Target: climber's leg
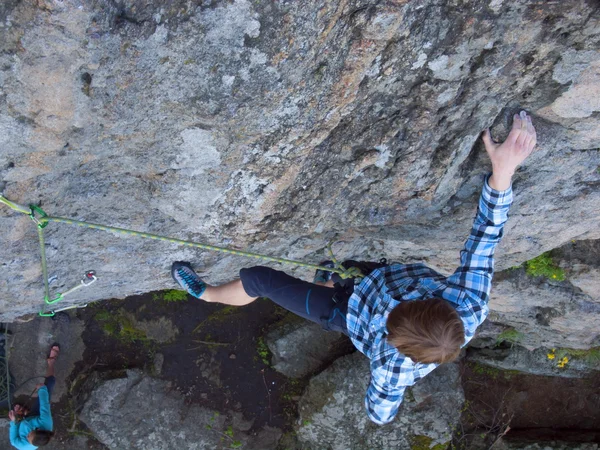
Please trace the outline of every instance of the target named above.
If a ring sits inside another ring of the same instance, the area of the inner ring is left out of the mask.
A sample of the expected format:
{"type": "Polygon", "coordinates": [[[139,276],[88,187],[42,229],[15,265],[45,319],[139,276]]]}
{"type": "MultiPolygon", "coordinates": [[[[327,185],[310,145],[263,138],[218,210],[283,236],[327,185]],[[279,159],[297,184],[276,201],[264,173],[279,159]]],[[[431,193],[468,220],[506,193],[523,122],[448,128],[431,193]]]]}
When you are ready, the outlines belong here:
{"type": "Polygon", "coordinates": [[[202,295],[201,299],[210,302],[221,303],[236,306],[242,306],[251,303],[259,297],[257,296],[251,296],[246,293],[240,279],[218,286],[213,286],[207,285],[206,289],[202,295]]]}
{"type": "Polygon", "coordinates": [[[336,296],[337,291],[333,288],[304,281],[291,276],[281,271],[275,270],[268,267],[257,266],[240,270],[240,277],[243,288],[250,298],[264,297],[268,298],[282,307],[306,319],[322,325],[324,329],[346,332],[345,323],[345,317],[347,309],[347,298],[341,298],[340,294],[336,296]]]}

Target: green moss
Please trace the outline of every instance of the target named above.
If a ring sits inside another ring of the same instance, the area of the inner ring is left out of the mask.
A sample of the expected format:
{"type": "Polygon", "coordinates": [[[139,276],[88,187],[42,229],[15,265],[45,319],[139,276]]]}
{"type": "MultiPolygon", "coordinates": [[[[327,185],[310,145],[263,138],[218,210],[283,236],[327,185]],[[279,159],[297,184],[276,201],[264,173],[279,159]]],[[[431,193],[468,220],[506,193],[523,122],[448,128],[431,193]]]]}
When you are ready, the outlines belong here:
{"type": "Polygon", "coordinates": [[[119,331],[118,326],[115,322],[109,321],[102,324],[102,328],[105,333],[110,336],[111,336],[115,337],[118,332],[119,331]]]}
{"type": "Polygon", "coordinates": [[[476,362],[472,365],[472,369],[474,373],[491,377],[491,378],[495,379],[499,376],[501,372],[499,369],[483,364],[476,362]]]}
{"type": "Polygon", "coordinates": [[[104,310],[98,312],[94,317],[95,320],[99,322],[103,331],[108,335],[126,343],[133,342],[147,342],[148,340],[145,332],[135,327],[128,313],[122,309],[120,309],[114,312],[111,312],[104,310]]]}
{"type": "Polygon", "coordinates": [[[270,366],[270,363],[271,353],[266,344],[263,337],[259,337],[257,340],[257,352],[260,357],[260,358],[264,364],[270,366]]]}
{"type": "Polygon", "coordinates": [[[186,291],[176,290],[172,290],[166,290],[159,293],[153,294],[152,299],[155,301],[163,301],[168,303],[175,302],[180,302],[188,300],[188,295],[186,291]]]}
{"type": "MultiPolygon", "coordinates": [[[[512,378],[514,375],[518,375],[523,374],[516,370],[512,370],[500,369],[484,364],[476,362],[470,362],[469,365],[474,373],[494,379],[494,380],[501,376],[508,380],[512,378]]],[[[466,411],[469,406],[469,402],[467,401],[464,408],[462,412],[466,411]]]]}
{"type": "Polygon", "coordinates": [[[565,272],[559,266],[555,264],[549,253],[548,252],[542,254],[535,258],[525,263],[526,269],[526,273],[530,276],[537,277],[541,276],[553,280],[562,281],[566,279],[565,272]]]}
{"type": "Polygon", "coordinates": [[[240,312],[239,307],[233,306],[226,306],[216,311],[210,315],[198,325],[195,328],[192,333],[196,333],[201,331],[205,327],[211,325],[219,324],[225,320],[230,316],[240,312]]]}
{"type": "Polygon", "coordinates": [[[119,334],[119,338],[124,341],[129,341],[133,342],[138,341],[145,341],[148,339],[146,334],[143,330],[137,329],[129,319],[123,317],[121,318],[119,334]]]}
{"type": "Polygon", "coordinates": [[[95,314],[94,318],[96,321],[101,322],[106,321],[111,319],[111,315],[108,311],[104,310],[100,310],[95,314]]]}
{"type": "Polygon", "coordinates": [[[411,444],[410,450],[444,450],[449,446],[449,442],[437,444],[432,446],[433,439],[427,436],[421,435],[414,435],[409,438],[410,446],[411,444]]]}
{"type": "Polygon", "coordinates": [[[496,345],[499,345],[505,342],[508,343],[512,346],[521,342],[524,336],[522,333],[513,328],[508,328],[499,334],[496,339],[496,345]]]}
{"type": "Polygon", "coordinates": [[[282,388],[282,398],[287,401],[294,401],[296,397],[300,396],[304,390],[306,382],[301,382],[296,379],[288,379],[285,383],[282,388]]]}

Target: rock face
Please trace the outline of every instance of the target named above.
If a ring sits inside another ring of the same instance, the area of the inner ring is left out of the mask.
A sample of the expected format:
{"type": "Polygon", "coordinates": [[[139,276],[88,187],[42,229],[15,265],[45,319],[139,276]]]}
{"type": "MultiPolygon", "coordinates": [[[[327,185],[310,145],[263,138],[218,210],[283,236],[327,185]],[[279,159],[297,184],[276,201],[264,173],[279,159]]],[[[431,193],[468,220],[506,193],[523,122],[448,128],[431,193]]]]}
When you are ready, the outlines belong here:
{"type": "Polygon", "coordinates": [[[322,327],[314,323],[302,320],[276,327],[268,333],[265,340],[273,356],[271,363],[274,369],[288,377],[295,378],[300,378],[313,373],[323,368],[339,357],[355,350],[350,340],[341,333],[324,331],[322,327]]]}
{"type": "Polygon", "coordinates": [[[104,445],[111,449],[169,450],[177,448],[184,448],[192,450],[235,448],[256,448],[273,449],[281,435],[279,430],[266,428],[252,435],[246,433],[252,424],[245,423],[238,414],[228,417],[201,406],[186,404],[185,399],[179,394],[170,390],[167,382],[145,376],[141,372],[128,371],[127,377],[104,382],[92,392],[82,411],[81,419],[104,445]]]}
{"type": "MultiPolygon", "coordinates": [[[[515,176],[516,201],[502,246],[497,251],[499,269],[510,267],[572,240],[600,238],[598,97],[600,67],[598,5],[584,0],[567,2],[394,0],[367,2],[363,0],[283,2],[259,1],[148,1],[82,2],[78,0],[9,1],[0,6],[0,187],[6,197],[23,204],[37,203],[50,214],[317,262],[327,242],[337,237],[336,253],[340,257],[422,260],[449,272],[455,268],[461,245],[469,230],[482,180],[490,166],[478,141],[480,130],[491,125],[498,140],[504,135],[513,111],[530,110],[538,127],[539,149],[515,176]]],[[[250,260],[53,223],[46,230],[46,251],[56,291],[62,292],[78,284],[84,270],[95,269],[101,281],[72,295],[64,304],[131,295],[172,286],[168,271],[171,260],[188,259],[203,264],[210,282],[229,280],[250,260]]],[[[0,319],[5,321],[41,309],[41,277],[36,230],[27,217],[0,207],[0,245],[2,249],[0,319]]]]}
{"type": "Polygon", "coordinates": [[[514,343],[533,349],[543,346],[547,348],[565,348],[584,349],[600,346],[600,330],[597,325],[600,321],[600,279],[597,275],[600,271],[600,241],[579,241],[564,246],[551,253],[554,263],[563,269],[566,280],[560,281],[541,276],[535,277],[527,275],[524,269],[507,271],[497,275],[490,301],[491,316],[490,320],[511,326],[516,333],[514,343]]]}
{"type": "Polygon", "coordinates": [[[417,448],[426,444],[423,449],[450,442],[453,429],[460,417],[459,411],[464,400],[463,392],[460,386],[458,366],[454,364],[442,365],[412,388],[407,390],[403,404],[397,417],[390,425],[378,426],[368,420],[364,407],[364,397],[369,381],[368,359],[359,352],[337,360],[331,367],[312,379],[299,405],[300,419],[297,435],[304,448],[311,449],[329,448],[333,450],[400,449],[417,448]]]}

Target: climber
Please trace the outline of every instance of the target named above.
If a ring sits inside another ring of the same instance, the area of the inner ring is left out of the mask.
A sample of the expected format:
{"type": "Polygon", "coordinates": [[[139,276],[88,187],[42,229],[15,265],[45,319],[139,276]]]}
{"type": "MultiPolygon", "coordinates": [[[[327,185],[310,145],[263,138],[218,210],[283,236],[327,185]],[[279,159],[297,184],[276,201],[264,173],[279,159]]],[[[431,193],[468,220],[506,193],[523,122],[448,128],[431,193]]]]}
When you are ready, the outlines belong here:
{"type": "Polygon", "coordinates": [[[9,411],[10,426],[9,433],[10,441],[13,446],[20,450],[30,450],[47,445],[53,436],[53,421],[50,409],[50,398],[55,384],[54,369],[55,362],[60,352],[60,346],[57,344],[53,344],[47,359],[47,368],[45,382],[36,386],[38,396],[36,405],[32,411],[20,404],[15,404],[13,410],[9,411]]]}
{"type": "Polygon", "coordinates": [[[386,424],[394,418],[402,401],[405,388],[414,384],[441,364],[456,360],[462,348],[473,338],[476,329],[488,315],[488,302],[493,272],[493,253],[501,238],[512,200],[511,178],[516,169],[535,148],[536,134],[530,117],[524,111],[513,117],[513,126],[505,142],[499,145],[492,140],[489,130],[485,130],[482,139],[492,164],[492,173],[486,177],[479,201],[479,207],[469,236],[460,254],[461,265],[448,278],[421,264],[376,264],[366,276],[345,295],[344,285],[332,281],[330,272],[318,269],[312,284],[273,269],[261,266],[241,269],[239,279],[217,287],[206,284],[187,262],[174,262],[171,272],[173,277],[191,295],[206,301],[239,306],[248,304],[260,297],[267,297],[281,306],[307,319],[320,324],[327,330],[341,331],[349,336],[356,348],[370,359],[371,380],[366,393],[365,404],[369,419],[378,424],[386,424]]]}

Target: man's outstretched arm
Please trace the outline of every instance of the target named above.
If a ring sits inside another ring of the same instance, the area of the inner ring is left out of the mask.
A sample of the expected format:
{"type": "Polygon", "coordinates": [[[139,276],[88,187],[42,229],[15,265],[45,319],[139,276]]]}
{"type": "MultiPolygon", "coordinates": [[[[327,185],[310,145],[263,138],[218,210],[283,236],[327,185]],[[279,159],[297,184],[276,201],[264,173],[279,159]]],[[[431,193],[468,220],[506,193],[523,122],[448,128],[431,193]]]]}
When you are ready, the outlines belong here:
{"type": "Polygon", "coordinates": [[[467,342],[471,338],[476,328],[487,316],[487,304],[493,272],[493,257],[495,249],[502,237],[503,228],[508,216],[508,211],[512,201],[511,179],[516,169],[534,149],[536,142],[536,134],[530,119],[524,112],[514,116],[513,127],[505,142],[501,144],[493,143],[488,130],[484,132],[483,139],[486,150],[492,162],[493,172],[486,180],[480,197],[478,210],[470,234],[461,253],[461,264],[452,276],[448,278],[448,283],[457,287],[467,294],[467,298],[457,307],[463,319],[470,318],[465,324],[467,342]]]}
{"type": "Polygon", "coordinates": [[[537,141],[537,136],[530,117],[523,111],[518,115],[514,115],[512,128],[505,142],[501,144],[497,144],[492,140],[489,129],[485,130],[483,137],[484,145],[492,163],[492,174],[488,181],[491,188],[498,191],[503,191],[510,188],[512,177],[517,167],[532,153],[537,141]]]}

